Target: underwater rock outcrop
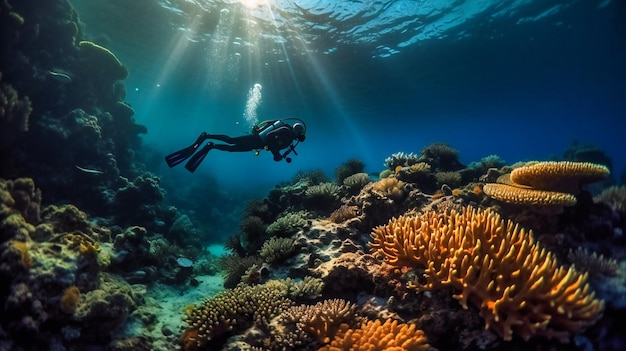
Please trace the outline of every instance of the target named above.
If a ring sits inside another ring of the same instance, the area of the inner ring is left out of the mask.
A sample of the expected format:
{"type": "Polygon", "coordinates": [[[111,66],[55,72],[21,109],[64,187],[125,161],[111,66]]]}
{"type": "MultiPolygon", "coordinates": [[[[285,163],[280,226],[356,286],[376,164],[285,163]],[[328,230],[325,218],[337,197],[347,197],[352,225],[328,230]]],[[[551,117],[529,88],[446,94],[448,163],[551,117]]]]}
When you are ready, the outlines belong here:
{"type": "Polygon", "coordinates": [[[82,211],[71,205],[41,207],[41,194],[30,179],[0,181],[0,198],[2,202],[0,214],[0,229],[2,236],[0,246],[0,293],[5,303],[0,314],[0,327],[5,333],[0,341],[3,348],[33,350],[49,347],[51,342],[59,347],[64,344],[81,345],[97,342],[108,343],[113,337],[114,332],[123,326],[126,318],[135,307],[139,297],[127,283],[103,273],[109,263],[109,256],[101,248],[101,241],[111,240],[107,229],[93,225],[82,211]]]}

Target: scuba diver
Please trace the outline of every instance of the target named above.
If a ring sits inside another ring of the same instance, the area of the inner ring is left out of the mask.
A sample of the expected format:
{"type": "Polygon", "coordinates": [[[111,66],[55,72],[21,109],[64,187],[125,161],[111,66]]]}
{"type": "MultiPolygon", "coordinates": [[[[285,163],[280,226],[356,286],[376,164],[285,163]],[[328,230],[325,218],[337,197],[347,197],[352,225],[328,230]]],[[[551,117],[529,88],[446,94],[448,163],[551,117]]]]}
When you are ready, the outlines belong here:
{"type": "Polygon", "coordinates": [[[273,155],[274,161],[280,161],[284,159],[289,164],[292,160],[289,156],[292,151],[296,155],[295,147],[300,143],[305,140],[306,126],[304,122],[297,118],[288,118],[284,119],[262,121],[254,126],[251,134],[236,137],[232,137],[221,134],[210,134],[203,132],[192,145],[164,157],[169,167],[173,167],[190,158],[184,167],[191,172],[194,172],[206,156],[211,149],[215,149],[232,152],[239,152],[255,150],[255,155],[258,155],[261,149],[270,151],[273,155]],[[209,139],[217,140],[225,142],[227,144],[217,144],[210,141],[201,149],[196,154],[196,151],[203,142],[209,139]],[[286,122],[295,122],[292,124],[286,122]]]}

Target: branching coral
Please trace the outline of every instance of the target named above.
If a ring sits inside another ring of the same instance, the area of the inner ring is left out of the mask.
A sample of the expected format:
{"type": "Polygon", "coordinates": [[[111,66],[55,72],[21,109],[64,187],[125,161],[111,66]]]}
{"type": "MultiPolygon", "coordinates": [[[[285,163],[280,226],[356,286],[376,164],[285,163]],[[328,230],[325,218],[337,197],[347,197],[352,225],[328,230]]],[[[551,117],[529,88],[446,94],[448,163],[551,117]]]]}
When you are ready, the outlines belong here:
{"type": "Polygon", "coordinates": [[[256,256],[251,256],[241,257],[234,254],[221,256],[218,262],[219,269],[220,268],[225,279],[224,284],[225,287],[230,288],[234,287],[241,282],[243,276],[254,266],[259,267],[263,264],[262,259],[256,256]]]}
{"type": "Polygon", "coordinates": [[[533,238],[532,231],[527,232],[511,221],[505,221],[496,213],[490,210],[478,210],[467,207],[463,212],[449,211],[443,213],[431,212],[415,217],[402,216],[391,220],[387,225],[376,227],[372,232],[371,251],[383,253],[387,262],[395,267],[408,266],[424,269],[423,280],[415,281],[411,287],[420,290],[452,287],[456,292],[455,297],[465,309],[468,302],[478,307],[487,327],[494,330],[506,340],[510,340],[514,332],[526,340],[536,335],[564,340],[594,324],[602,315],[604,305],[590,289],[587,274],[581,274],[572,267],[568,268],[560,267],[554,255],[543,248],[533,238]]]}
{"type": "Polygon", "coordinates": [[[332,222],[337,223],[342,223],[350,219],[355,218],[358,214],[358,207],[346,205],[343,205],[336,210],[332,212],[329,218],[332,222]]]}
{"type": "Polygon", "coordinates": [[[588,273],[590,277],[597,277],[602,275],[607,276],[615,275],[618,269],[618,264],[616,260],[599,255],[595,252],[591,253],[583,248],[580,247],[575,250],[570,250],[567,256],[568,260],[578,269],[588,273]]]}
{"type": "Polygon", "coordinates": [[[279,261],[289,257],[295,252],[294,244],[294,240],[290,238],[281,238],[273,237],[266,241],[265,241],[260,250],[259,254],[266,262],[271,263],[279,261]]]}
{"type": "Polygon", "coordinates": [[[272,223],[268,226],[266,231],[270,235],[285,237],[291,236],[307,225],[306,213],[301,211],[300,212],[288,213],[278,218],[272,223]]]}
{"type": "Polygon", "coordinates": [[[321,301],[314,305],[306,305],[294,306],[281,315],[280,322],[287,326],[295,326],[295,330],[292,333],[299,336],[295,338],[302,338],[303,333],[307,335],[320,344],[325,344],[329,342],[343,329],[349,328],[359,324],[361,319],[356,313],[356,305],[347,301],[339,299],[321,301]]]}
{"type": "Polygon", "coordinates": [[[305,276],[302,280],[298,281],[288,278],[282,282],[288,286],[288,293],[290,297],[296,300],[301,299],[311,299],[319,297],[324,286],[324,282],[322,279],[309,276],[305,276]]]}
{"type": "Polygon", "coordinates": [[[203,349],[210,341],[223,336],[235,330],[242,330],[253,324],[268,325],[270,320],[288,309],[293,304],[285,295],[285,288],[273,285],[243,286],[241,285],[231,290],[226,290],[216,295],[187,311],[185,322],[189,325],[179,340],[186,351],[203,349]]]}
{"type": "Polygon", "coordinates": [[[419,159],[417,155],[413,153],[398,152],[393,154],[385,159],[384,165],[391,171],[395,171],[397,167],[401,166],[402,167],[406,167],[410,166],[419,162],[419,159]]]}
{"type": "Polygon", "coordinates": [[[626,186],[611,186],[604,190],[598,195],[594,199],[595,202],[603,202],[607,204],[616,211],[622,212],[626,212],[626,186]]]}
{"type": "Polygon", "coordinates": [[[380,320],[369,321],[357,329],[349,329],[342,335],[338,336],[328,345],[319,349],[321,351],[424,351],[430,349],[426,337],[423,331],[416,328],[415,324],[407,324],[399,323],[395,320],[388,319],[383,324],[380,320]]]}

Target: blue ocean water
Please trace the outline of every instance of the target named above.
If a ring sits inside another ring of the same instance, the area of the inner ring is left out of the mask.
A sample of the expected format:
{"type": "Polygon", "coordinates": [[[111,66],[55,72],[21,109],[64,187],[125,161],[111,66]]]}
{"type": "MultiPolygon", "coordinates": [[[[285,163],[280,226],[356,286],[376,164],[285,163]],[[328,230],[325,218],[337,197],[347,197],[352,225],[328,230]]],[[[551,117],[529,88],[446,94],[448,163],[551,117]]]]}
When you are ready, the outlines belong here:
{"type": "Polygon", "coordinates": [[[366,163],[366,172],[381,172],[384,159],[397,151],[418,153],[430,143],[441,142],[458,149],[461,161],[466,164],[496,153],[510,164],[518,161],[559,159],[574,142],[596,145],[612,159],[615,179],[624,171],[626,160],[623,149],[626,124],[626,8],[622,1],[323,1],[263,1],[149,0],[95,2],[87,0],[72,0],[87,34],[105,43],[129,69],[126,100],[135,108],[135,119],[149,129],[143,138],[146,148],[163,155],[192,143],[201,131],[237,135],[249,133],[250,121],[298,116],[308,123],[307,140],[297,147],[298,154],[291,164],[274,162],[269,154],[211,152],[195,174],[158,164],[160,175],[175,182],[200,182],[210,177],[220,189],[265,190],[293,176],[298,170],[322,169],[332,175],[333,168],[354,157],[366,163]]]}

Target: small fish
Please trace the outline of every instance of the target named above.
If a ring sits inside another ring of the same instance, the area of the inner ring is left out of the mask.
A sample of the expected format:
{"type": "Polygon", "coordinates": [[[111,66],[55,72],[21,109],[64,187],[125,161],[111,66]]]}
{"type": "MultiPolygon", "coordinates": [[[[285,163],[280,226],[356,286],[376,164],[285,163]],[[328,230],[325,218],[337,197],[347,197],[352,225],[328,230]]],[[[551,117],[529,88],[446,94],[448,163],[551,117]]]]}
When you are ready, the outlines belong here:
{"type": "Polygon", "coordinates": [[[81,171],[86,173],[95,174],[103,174],[105,173],[99,170],[91,169],[84,168],[77,165],[76,164],[76,168],[81,171]]]}
{"type": "Polygon", "coordinates": [[[72,79],[70,75],[66,73],[61,71],[49,70],[48,75],[52,78],[60,82],[65,84],[69,83],[73,80],[72,79]]]}

